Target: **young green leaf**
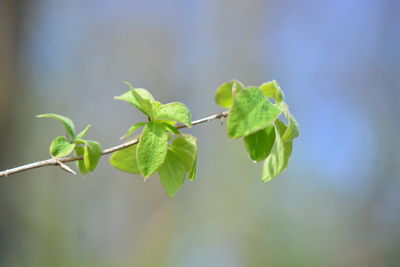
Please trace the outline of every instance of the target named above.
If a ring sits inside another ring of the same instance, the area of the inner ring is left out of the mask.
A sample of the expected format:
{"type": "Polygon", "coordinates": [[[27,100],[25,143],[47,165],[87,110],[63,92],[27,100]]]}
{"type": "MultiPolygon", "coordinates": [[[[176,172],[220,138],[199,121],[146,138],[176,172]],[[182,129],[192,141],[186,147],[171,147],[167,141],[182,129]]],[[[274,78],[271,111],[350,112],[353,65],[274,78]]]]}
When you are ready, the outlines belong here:
{"type": "Polygon", "coordinates": [[[286,125],[282,121],[278,119],[275,123],[275,129],[276,135],[275,142],[270,154],[266,159],[263,166],[262,181],[266,182],[271,180],[283,172],[287,168],[292,150],[292,141],[288,142],[284,142],[282,139],[282,136],[286,130],[286,125]]]}
{"type": "Polygon", "coordinates": [[[184,134],[179,136],[172,141],[170,148],[173,152],[174,151],[179,158],[184,164],[191,180],[194,180],[195,176],[195,172],[197,156],[198,152],[197,142],[197,138],[193,136],[188,134],[184,134]]]}
{"type": "MultiPolygon", "coordinates": [[[[88,173],[89,173],[89,171],[86,167],[84,163],[84,160],[79,160],[78,162],[77,160],[77,165],[81,173],[84,175],[88,173]]],[[[80,157],[84,155],[84,147],[80,146],[77,146],[76,145],[75,150],[76,155],[80,157]]]]}
{"type": "Polygon", "coordinates": [[[168,134],[166,130],[164,125],[154,122],[150,122],[146,124],[146,125],[141,135],[137,150],[137,156],[138,166],[141,174],[146,178],[153,174],[163,163],[165,159],[167,153],[168,145],[168,134]]]}
{"type": "Polygon", "coordinates": [[[298,123],[292,114],[289,113],[288,116],[289,124],[287,128],[282,137],[283,141],[290,141],[294,139],[299,136],[299,127],[298,123]]]}
{"type": "Polygon", "coordinates": [[[286,141],[290,141],[298,137],[299,135],[299,126],[297,121],[294,116],[290,113],[289,108],[289,106],[284,101],[280,103],[279,104],[279,105],[284,114],[288,121],[288,126],[285,132],[282,137],[283,140],[286,141]]]}
{"type": "Polygon", "coordinates": [[[36,117],[41,118],[49,118],[53,119],[58,120],[63,124],[68,134],[73,138],[74,138],[76,134],[75,131],[75,127],[72,121],[68,118],[64,116],[56,114],[50,113],[46,114],[37,115],[36,117]]]}
{"type": "Polygon", "coordinates": [[[52,142],[50,146],[50,154],[54,157],[64,157],[68,155],[74,150],[75,146],[75,144],[70,144],[68,140],[63,136],[58,136],[60,137],[56,137],[52,142]]]}
{"type": "Polygon", "coordinates": [[[275,141],[275,127],[271,124],[265,128],[258,131],[249,135],[244,137],[244,142],[247,150],[251,159],[255,161],[261,161],[265,159],[270,153],[272,148],[275,141]]]}
{"type": "Polygon", "coordinates": [[[180,122],[185,124],[190,127],[191,127],[191,114],[188,108],[183,104],[179,102],[172,102],[174,103],[169,103],[161,106],[156,110],[155,115],[155,120],[165,120],[169,121],[180,122]]]}
{"type": "Polygon", "coordinates": [[[84,162],[85,166],[88,171],[93,172],[96,167],[99,160],[101,156],[102,150],[100,145],[98,142],[94,141],[87,140],[84,149],[84,162]]]}
{"type": "Polygon", "coordinates": [[[111,165],[120,170],[125,172],[139,174],[140,172],[138,166],[136,152],[137,154],[137,145],[134,145],[129,147],[122,150],[117,151],[112,154],[109,161],[111,165]]]}
{"type": "Polygon", "coordinates": [[[259,87],[260,89],[266,97],[268,97],[272,98],[278,103],[282,102],[284,100],[284,96],[282,91],[278,83],[274,80],[266,83],[264,83],[259,87]]]}
{"type": "Polygon", "coordinates": [[[146,99],[150,102],[152,103],[156,101],[155,100],[151,93],[147,90],[142,88],[134,88],[131,83],[130,83],[126,81],[123,83],[126,84],[129,88],[130,90],[134,90],[139,94],[141,98],[146,99]]]}
{"type": "Polygon", "coordinates": [[[185,165],[175,153],[170,148],[168,150],[166,158],[164,162],[158,170],[159,176],[160,176],[160,180],[168,196],[171,197],[175,196],[183,184],[185,179],[186,174],[186,170],[185,165]]]}
{"type": "Polygon", "coordinates": [[[124,136],[120,137],[120,139],[126,138],[130,136],[134,132],[138,129],[146,125],[147,124],[143,122],[139,122],[139,123],[134,124],[128,131],[124,136]]]}
{"type": "Polygon", "coordinates": [[[127,102],[131,104],[145,114],[150,117],[154,116],[153,115],[154,106],[158,106],[157,105],[153,97],[150,92],[145,89],[138,88],[138,89],[133,88],[133,87],[130,83],[126,82],[124,83],[128,85],[130,89],[130,90],[119,96],[113,98],[117,100],[122,100],[127,102]]]}
{"type": "Polygon", "coordinates": [[[190,170],[189,177],[188,175],[189,180],[194,181],[196,177],[197,169],[197,153],[195,159],[191,172],[190,170]]]}
{"type": "Polygon", "coordinates": [[[138,103],[140,107],[140,110],[150,117],[151,118],[153,118],[153,109],[154,98],[153,100],[151,99],[152,97],[150,93],[145,89],[131,89],[132,94],[138,103]],[[150,94],[151,98],[148,97],[150,94]]]}
{"type": "Polygon", "coordinates": [[[85,145],[86,144],[86,140],[82,139],[75,139],[74,143],[77,145],[85,145]]]}
{"type": "Polygon", "coordinates": [[[246,136],[259,130],[264,128],[275,121],[281,112],[280,108],[270,102],[257,87],[248,87],[248,88],[238,93],[230,110],[227,123],[228,135],[229,137],[234,139],[246,136]]]}
{"type": "Polygon", "coordinates": [[[77,140],[83,138],[83,137],[87,132],[90,128],[91,127],[90,123],[84,130],[77,135],[76,136],[74,139],[77,140]]]}
{"type": "Polygon", "coordinates": [[[230,108],[234,101],[234,95],[244,89],[244,86],[239,81],[235,81],[235,80],[230,82],[222,84],[217,90],[215,97],[215,100],[218,105],[224,108],[230,108]]]}
{"type": "Polygon", "coordinates": [[[169,131],[177,135],[180,135],[181,134],[179,130],[174,126],[169,123],[165,122],[158,122],[162,125],[169,131]]]}
{"type": "Polygon", "coordinates": [[[155,101],[154,104],[154,110],[156,110],[162,106],[162,103],[158,101],[155,101]]]}

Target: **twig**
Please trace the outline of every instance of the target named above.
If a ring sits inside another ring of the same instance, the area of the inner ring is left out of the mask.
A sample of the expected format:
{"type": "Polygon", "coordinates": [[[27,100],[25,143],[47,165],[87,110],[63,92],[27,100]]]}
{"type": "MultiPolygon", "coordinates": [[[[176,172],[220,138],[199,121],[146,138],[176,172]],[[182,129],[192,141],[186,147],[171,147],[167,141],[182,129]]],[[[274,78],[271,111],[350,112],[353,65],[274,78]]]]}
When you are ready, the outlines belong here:
{"type": "MultiPolygon", "coordinates": [[[[59,166],[67,171],[76,174],[73,170],[63,163],[65,163],[84,159],[83,157],[73,156],[71,157],[57,158],[53,158],[24,165],[3,171],[0,172],[0,177],[6,176],[36,168],[48,166],[59,166]]],[[[109,154],[122,149],[135,145],[139,143],[139,137],[122,144],[103,150],[101,154],[104,155],[109,154]]],[[[225,111],[205,118],[203,118],[192,122],[192,126],[212,121],[218,119],[226,118],[229,112],[225,111]]],[[[182,124],[177,126],[178,129],[185,128],[188,126],[182,124]]]]}
{"type": "Polygon", "coordinates": [[[71,173],[75,175],[76,175],[76,172],[70,168],[70,167],[65,164],[61,162],[58,162],[58,164],[60,167],[61,168],[67,172],[71,173]]]}

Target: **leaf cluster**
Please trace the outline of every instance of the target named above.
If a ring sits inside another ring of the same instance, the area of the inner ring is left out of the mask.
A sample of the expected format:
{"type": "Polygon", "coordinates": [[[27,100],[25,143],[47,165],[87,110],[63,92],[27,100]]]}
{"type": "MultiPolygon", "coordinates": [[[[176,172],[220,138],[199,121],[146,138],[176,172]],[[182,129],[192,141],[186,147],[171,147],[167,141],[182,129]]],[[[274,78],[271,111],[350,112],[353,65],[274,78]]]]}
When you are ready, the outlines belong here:
{"type": "Polygon", "coordinates": [[[270,181],[281,173],[287,168],[292,151],[293,139],[299,136],[299,126],[294,116],[290,113],[289,108],[285,101],[284,95],[279,85],[276,81],[267,82],[257,87],[253,86],[246,87],[238,81],[235,80],[230,82],[222,84],[218,89],[216,93],[215,100],[218,105],[225,108],[229,108],[229,112],[227,124],[227,131],[229,138],[236,139],[243,137],[245,146],[250,158],[256,162],[264,161],[262,176],[262,181],[270,181]],[[279,117],[283,114],[288,122],[287,126],[279,117]]]}
{"type": "Polygon", "coordinates": [[[115,98],[129,103],[147,116],[148,122],[140,122],[131,126],[128,131],[122,138],[128,137],[140,128],[144,127],[139,138],[139,144],[116,152],[110,157],[110,164],[120,170],[131,173],[140,174],[146,179],[158,171],[161,182],[168,196],[174,196],[179,190],[183,184],[187,176],[191,181],[195,179],[197,156],[197,145],[196,138],[190,135],[181,133],[176,126],[177,123],[182,123],[191,128],[191,114],[188,108],[184,104],[177,102],[163,104],[155,100],[153,96],[146,89],[138,88],[134,88],[131,84],[126,82],[130,90],[115,98]]]}
{"type": "MultiPolygon", "coordinates": [[[[198,149],[196,137],[189,134],[181,134],[179,128],[192,126],[191,115],[189,110],[183,103],[175,102],[164,104],[156,100],[148,90],[141,88],[134,88],[130,83],[126,82],[129,90],[114,99],[126,101],[145,115],[147,120],[133,124],[120,139],[128,138],[142,128],[141,133],[135,137],[139,142],[126,148],[115,151],[110,158],[109,163],[119,170],[135,174],[140,174],[146,179],[157,173],[168,196],[175,196],[182,186],[186,178],[193,181],[196,176],[198,149]]],[[[295,118],[290,112],[283,93],[280,87],[276,81],[267,82],[259,86],[250,86],[246,87],[238,81],[234,80],[220,86],[216,93],[215,100],[218,105],[228,109],[227,133],[229,138],[234,139],[242,138],[249,156],[254,162],[263,162],[262,181],[269,181],[279,175],[287,168],[293,147],[293,140],[299,136],[299,126],[295,118]]],[[[73,153],[82,159],[78,160],[77,165],[83,175],[94,171],[102,154],[110,152],[103,152],[100,144],[96,141],[83,139],[91,125],[89,125],[81,132],[77,133],[73,121],[65,116],[50,113],[36,116],[61,121],[67,134],[54,138],[50,145],[50,153],[53,158],[61,159],[73,153]]]]}
{"type": "Polygon", "coordinates": [[[101,156],[102,151],[101,146],[97,141],[83,139],[83,138],[91,126],[90,123],[82,132],[76,133],[74,124],[72,120],[64,116],[51,113],[46,114],[42,114],[37,116],[39,118],[47,118],[54,119],[60,121],[64,125],[66,132],[66,136],[58,136],[51,142],[50,147],[50,153],[53,158],[61,158],[65,157],[69,155],[74,151],[76,156],[83,157],[83,160],[79,160],[77,163],[78,167],[82,174],[86,174],[94,171],[98,163],[101,156]]]}

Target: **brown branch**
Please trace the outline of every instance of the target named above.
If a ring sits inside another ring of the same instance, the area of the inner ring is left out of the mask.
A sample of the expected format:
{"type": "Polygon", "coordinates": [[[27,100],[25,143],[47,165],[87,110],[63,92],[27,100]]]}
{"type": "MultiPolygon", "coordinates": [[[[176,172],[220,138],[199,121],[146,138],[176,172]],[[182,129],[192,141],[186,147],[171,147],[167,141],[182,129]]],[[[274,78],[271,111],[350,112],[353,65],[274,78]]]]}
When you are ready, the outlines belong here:
{"type": "MultiPolygon", "coordinates": [[[[10,175],[36,168],[48,166],[59,166],[66,171],[74,173],[69,167],[64,164],[65,163],[84,159],[83,157],[73,156],[71,157],[57,158],[53,158],[24,165],[3,171],[0,172],[0,177],[10,175]]],[[[102,151],[102,155],[106,155],[139,143],[139,138],[136,138],[125,143],[106,149],[102,151]]],[[[204,118],[197,120],[192,122],[192,126],[212,121],[218,119],[224,118],[228,116],[228,112],[226,111],[221,113],[220,113],[204,118]]],[[[188,126],[182,124],[177,126],[178,129],[185,128],[188,126]]]]}

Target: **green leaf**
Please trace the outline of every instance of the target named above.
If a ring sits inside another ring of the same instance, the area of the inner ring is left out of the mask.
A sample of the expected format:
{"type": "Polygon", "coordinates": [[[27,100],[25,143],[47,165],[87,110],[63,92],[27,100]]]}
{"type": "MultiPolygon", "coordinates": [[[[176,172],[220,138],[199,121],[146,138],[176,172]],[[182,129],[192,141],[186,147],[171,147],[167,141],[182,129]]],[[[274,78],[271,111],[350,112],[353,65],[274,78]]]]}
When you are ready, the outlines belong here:
{"type": "Polygon", "coordinates": [[[282,136],[286,130],[286,125],[282,121],[278,119],[275,123],[275,129],[276,135],[275,142],[270,154],[266,159],[263,166],[262,180],[266,182],[271,180],[283,172],[287,168],[291,154],[292,150],[292,141],[288,142],[284,142],[282,139],[282,136]]]}
{"type": "Polygon", "coordinates": [[[183,184],[185,179],[186,174],[186,170],[185,165],[175,153],[170,149],[168,149],[167,156],[164,162],[158,170],[159,176],[160,176],[160,180],[168,196],[171,197],[175,196],[183,184]]]}
{"type": "Polygon", "coordinates": [[[56,137],[52,142],[50,146],[50,154],[54,157],[64,157],[68,155],[74,150],[75,146],[75,144],[70,144],[66,137],[62,136],[58,136],[60,137],[56,137]]]}
{"type": "Polygon", "coordinates": [[[218,105],[224,108],[230,108],[234,101],[234,95],[244,89],[244,86],[238,81],[233,80],[233,81],[226,83],[222,84],[217,90],[215,97],[215,100],[218,105]]]}
{"type": "Polygon", "coordinates": [[[172,141],[170,148],[173,152],[174,151],[179,158],[184,164],[191,180],[194,180],[195,176],[196,166],[197,157],[198,153],[197,138],[193,136],[188,134],[184,134],[179,136],[172,141]]]}
{"type": "Polygon", "coordinates": [[[280,108],[270,102],[257,87],[248,87],[248,88],[238,93],[232,106],[229,112],[228,120],[227,122],[228,136],[235,139],[248,135],[266,127],[269,124],[273,123],[277,118],[281,112],[280,108]]]}
{"type": "Polygon", "coordinates": [[[154,104],[154,108],[155,110],[162,106],[162,103],[158,101],[155,101],[154,104]]]}
{"type": "Polygon", "coordinates": [[[298,123],[292,114],[288,113],[287,117],[288,115],[289,124],[287,128],[282,137],[283,141],[290,141],[294,139],[299,136],[299,127],[298,123]]]}
{"type": "MultiPolygon", "coordinates": [[[[77,160],[77,165],[80,171],[83,175],[87,174],[89,171],[85,166],[84,162],[83,160],[79,160],[78,162],[77,160]]],[[[84,155],[84,147],[80,146],[76,146],[75,149],[75,151],[76,155],[80,157],[84,155]]]]}
{"type": "Polygon", "coordinates": [[[126,81],[123,83],[125,84],[130,88],[128,89],[136,91],[139,94],[141,98],[146,99],[153,103],[155,100],[151,93],[147,90],[142,88],[134,88],[131,83],[130,83],[126,81]]]}
{"type": "Polygon", "coordinates": [[[49,118],[53,119],[58,120],[63,124],[68,134],[73,138],[75,137],[75,127],[72,121],[68,118],[64,116],[56,114],[50,113],[46,114],[37,115],[36,117],[41,118],[49,118]]]}
{"type": "Polygon", "coordinates": [[[154,108],[152,107],[156,106],[156,104],[154,99],[150,92],[145,89],[137,88],[136,90],[130,83],[126,82],[124,83],[129,86],[130,90],[119,96],[113,98],[117,100],[122,100],[127,102],[131,104],[145,114],[150,117],[153,117],[153,112],[154,108]]]}
{"type": "Polygon", "coordinates": [[[81,145],[81,144],[85,145],[86,144],[86,140],[82,139],[75,139],[74,143],[77,145],[81,145]]]}
{"type": "Polygon", "coordinates": [[[164,122],[160,122],[160,124],[164,126],[167,130],[177,135],[180,135],[181,134],[179,130],[174,126],[168,123],[164,122]]]}
{"type": "Polygon", "coordinates": [[[76,136],[74,139],[76,140],[80,139],[86,134],[89,129],[90,129],[91,125],[89,124],[84,130],[77,135],[76,136]]]}
{"type": "Polygon", "coordinates": [[[274,80],[266,83],[264,83],[259,87],[260,89],[266,97],[269,97],[275,99],[275,101],[278,103],[282,102],[284,100],[284,96],[282,91],[278,83],[274,80]]]}
{"type": "Polygon", "coordinates": [[[168,134],[166,130],[164,125],[160,124],[161,123],[149,122],[145,127],[141,135],[137,150],[137,158],[139,169],[141,174],[146,178],[153,174],[163,163],[165,159],[167,153],[168,145],[168,134]]]}
{"type": "Polygon", "coordinates": [[[251,159],[255,161],[261,161],[265,159],[270,153],[275,141],[275,129],[274,125],[270,125],[254,133],[244,137],[244,142],[247,150],[251,159]]]}
{"type": "Polygon", "coordinates": [[[101,156],[102,151],[101,147],[99,143],[95,141],[87,140],[84,149],[84,162],[85,166],[88,171],[93,172],[96,167],[99,160],[101,156]]]}
{"type": "Polygon", "coordinates": [[[142,122],[138,122],[140,123],[137,123],[130,127],[130,128],[126,134],[123,136],[119,138],[121,139],[126,138],[130,136],[134,132],[138,129],[146,125],[146,123],[142,122]]]}
{"type": "Polygon", "coordinates": [[[140,106],[140,110],[150,117],[151,119],[153,116],[153,102],[155,101],[151,101],[150,98],[147,98],[146,95],[150,94],[147,90],[143,89],[133,89],[131,90],[132,94],[140,106]]]}
{"type": "Polygon", "coordinates": [[[196,156],[192,169],[189,174],[189,180],[194,181],[196,177],[197,167],[197,153],[196,156]]]}
{"type": "Polygon", "coordinates": [[[137,154],[137,145],[133,145],[129,147],[122,150],[117,151],[112,154],[109,161],[111,165],[120,170],[125,172],[139,174],[140,172],[138,166],[136,152],[137,154]]]}
{"type": "Polygon", "coordinates": [[[183,104],[179,102],[172,102],[174,103],[169,103],[161,106],[156,110],[155,115],[155,120],[163,120],[179,122],[183,123],[190,127],[191,127],[191,114],[188,108],[183,104]]]}

